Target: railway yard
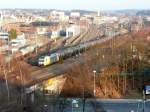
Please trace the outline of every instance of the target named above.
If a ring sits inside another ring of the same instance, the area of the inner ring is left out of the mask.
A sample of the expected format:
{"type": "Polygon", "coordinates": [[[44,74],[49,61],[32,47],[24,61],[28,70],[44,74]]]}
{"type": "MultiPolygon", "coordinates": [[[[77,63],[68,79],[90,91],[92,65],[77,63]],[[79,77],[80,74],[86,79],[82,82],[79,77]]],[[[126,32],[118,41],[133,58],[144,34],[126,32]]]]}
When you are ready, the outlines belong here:
{"type": "MultiPolygon", "coordinates": [[[[97,70],[97,73],[102,75],[97,77],[96,92],[96,97],[101,98],[129,98],[134,96],[136,98],[141,98],[141,94],[139,93],[137,89],[131,91],[131,88],[127,90],[127,86],[141,86],[135,84],[140,79],[136,78],[133,85],[131,78],[126,78],[125,80],[124,76],[120,76],[120,80],[118,83],[112,82],[114,80],[118,81],[117,76],[111,76],[114,74],[121,74],[120,70],[127,70],[122,67],[118,67],[116,62],[116,57],[122,50],[130,48],[129,46],[132,45],[132,42],[139,47],[140,43],[136,43],[141,39],[141,44],[144,42],[146,43],[144,49],[142,46],[140,52],[146,48],[149,42],[146,42],[145,41],[149,34],[149,30],[145,29],[147,33],[143,37],[144,29],[136,33],[129,33],[121,35],[117,35],[114,37],[105,37],[101,35],[97,34],[93,31],[95,38],[88,40],[83,40],[78,43],[74,44],[73,42],[78,39],[80,40],[79,37],[74,37],[76,40],[68,39],[72,42],[68,45],[66,45],[66,40],[56,40],[60,43],[51,51],[44,52],[46,48],[38,51],[39,55],[36,55],[36,51],[22,60],[21,58],[17,59],[13,63],[12,71],[7,72],[7,77],[8,83],[12,86],[22,87],[30,93],[37,89],[42,88],[44,82],[51,80],[60,76],[67,78],[64,85],[61,90],[61,95],[66,96],[76,97],[77,96],[81,97],[83,93],[83,87],[84,87],[85,91],[89,93],[89,94],[93,96],[93,69],[97,70]],[[45,66],[38,66],[38,59],[43,56],[47,56],[47,54],[57,54],[61,52],[59,51],[67,53],[62,58],[63,60],[56,61],[56,63],[49,64],[45,66]],[[117,85],[127,84],[127,80],[131,85],[121,86],[117,85]],[[88,83],[82,84],[83,80],[88,83]],[[138,41],[132,40],[136,37],[138,41]],[[60,50],[59,46],[64,46],[60,50]],[[71,49],[75,51],[73,53],[71,49]],[[113,66],[107,66],[111,64],[113,66]],[[106,77],[102,76],[105,74],[106,77]],[[141,34],[142,36],[143,38],[141,38],[141,34]],[[102,83],[98,83],[99,81],[102,83]],[[80,85],[84,86],[82,87],[80,85]],[[110,88],[108,89],[105,88],[110,88]]],[[[5,73],[1,78],[2,80],[5,79],[5,73]]],[[[12,66],[11,64],[10,62],[10,66],[12,66]]],[[[8,65],[5,66],[8,67],[8,65]]],[[[47,46],[50,47],[52,46],[47,46]]]]}

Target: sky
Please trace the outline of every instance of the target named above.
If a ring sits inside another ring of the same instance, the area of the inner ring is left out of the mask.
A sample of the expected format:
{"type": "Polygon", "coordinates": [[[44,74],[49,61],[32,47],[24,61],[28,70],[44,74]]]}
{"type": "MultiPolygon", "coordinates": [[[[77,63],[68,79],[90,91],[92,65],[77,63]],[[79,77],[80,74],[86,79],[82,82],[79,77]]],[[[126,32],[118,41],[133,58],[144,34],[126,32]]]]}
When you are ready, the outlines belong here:
{"type": "Polygon", "coordinates": [[[67,10],[78,9],[95,10],[111,10],[128,9],[150,9],[150,0],[0,0],[0,9],[7,8],[32,8],[49,9],[62,9],[67,10]]]}

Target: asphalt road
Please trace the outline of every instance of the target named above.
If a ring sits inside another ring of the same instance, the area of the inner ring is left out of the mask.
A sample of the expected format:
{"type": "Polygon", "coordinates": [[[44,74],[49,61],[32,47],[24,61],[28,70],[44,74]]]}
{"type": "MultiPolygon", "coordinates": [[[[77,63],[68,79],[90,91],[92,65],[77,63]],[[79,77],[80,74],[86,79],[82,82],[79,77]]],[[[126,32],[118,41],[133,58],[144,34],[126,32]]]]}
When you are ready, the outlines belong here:
{"type": "MultiPolygon", "coordinates": [[[[143,112],[143,102],[142,100],[122,100],[124,99],[120,100],[100,100],[88,99],[87,101],[86,99],[85,106],[85,110],[84,112],[143,112]]],[[[64,109],[64,111],[62,112],[83,112],[83,107],[84,106],[80,104],[80,108],[72,108],[74,109],[70,108],[64,109]]],[[[145,104],[145,110],[144,112],[150,112],[150,101],[146,101],[145,104]]]]}
{"type": "MultiPolygon", "coordinates": [[[[86,100],[85,101],[85,105],[84,112],[143,112],[143,101],[139,99],[140,100],[128,99],[130,100],[124,99],[115,100],[111,99],[106,100],[96,99],[88,99],[86,100]]],[[[54,112],[83,112],[83,99],[77,99],[76,98],[77,102],[76,104],[71,103],[76,99],[65,99],[65,103],[59,103],[55,104],[55,107],[50,104],[51,103],[41,106],[42,108],[43,109],[39,112],[51,112],[52,109],[53,111],[54,112]],[[43,110],[45,111],[42,111],[43,110]]],[[[146,101],[145,104],[145,108],[144,112],[150,112],[150,101],[146,101]]]]}
{"type": "MultiPolygon", "coordinates": [[[[143,112],[143,102],[142,100],[98,100],[94,101],[97,103],[95,105],[97,111],[95,112],[100,112],[102,111],[97,110],[97,107],[99,110],[100,105],[103,111],[104,110],[107,112],[133,112],[131,111],[136,112],[143,112]]],[[[146,102],[145,103],[145,110],[144,112],[150,112],[150,102],[148,101],[146,102]]],[[[87,104],[91,102],[90,100],[86,102],[88,103],[87,104]]],[[[89,112],[91,111],[87,111],[85,112],[89,112]]],[[[94,112],[95,111],[92,111],[90,112],[94,112]]],[[[88,106],[87,106],[85,107],[90,107],[88,106]]],[[[88,108],[87,110],[89,110],[88,108]]]]}

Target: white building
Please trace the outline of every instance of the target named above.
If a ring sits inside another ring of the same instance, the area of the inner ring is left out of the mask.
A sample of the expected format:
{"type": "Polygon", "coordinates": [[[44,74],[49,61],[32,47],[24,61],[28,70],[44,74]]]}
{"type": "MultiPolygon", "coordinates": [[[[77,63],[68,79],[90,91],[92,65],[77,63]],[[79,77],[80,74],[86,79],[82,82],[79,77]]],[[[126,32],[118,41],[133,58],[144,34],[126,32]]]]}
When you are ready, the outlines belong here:
{"type": "Polygon", "coordinates": [[[37,29],[37,34],[40,35],[48,34],[49,32],[48,31],[48,27],[37,27],[36,31],[37,29]]]}
{"type": "Polygon", "coordinates": [[[150,41],[150,36],[148,36],[147,39],[147,41],[150,41]]]}
{"type": "Polygon", "coordinates": [[[147,17],[146,20],[149,21],[150,21],[150,17],[147,17]]]}
{"type": "Polygon", "coordinates": [[[69,20],[69,16],[60,16],[59,19],[59,21],[64,22],[68,22],[69,20]]]}
{"type": "Polygon", "coordinates": [[[64,17],[65,16],[65,12],[57,11],[53,10],[55,11],[52,11],[50,15],[53,16],[59,16],[64,17]]]}
{"type": "Polygon", "coordinates": [[[102,15],[100,10],[98,10],[97,15],[97,16],[101,16],[102,15]]]}
{"type": "Polygon", "coordinates": [[[13,54],[17,52],[18,50],[19,52],[19,47],[12,47],[11,50],[12,55],[13,54]]]}
{"type": "Polygon", "coordinates": [[[3,14],[4,13],[0,12],[0,25],[2,23],[3,19],[3,14]]]}
{"type": "Polygon", "coordinates": [[[24,34],[17,36],[17,38],[12,40],[11,41],[11,45],[14,46],[22,46],[26,44],[26,42],[25,35],[24,34]]]}
{"type": "Polygon", "coordinates": [[[37,45],[36,44],[32,44],[32,45],[27,46],[20,49],[19,49],[23,56],[24,55],[25,55],[29,53],[34,51],[36,49],[37,45]]]}
{"type": "Polygon", "coordinates": [[[80,17],[80,13],[78,12],[71,12],[70,15],[70,17],[80,17]]]}
{"type": "Polygon", "coordinates": [[[51,35],[51,39],[55,39],[59,37],[64,37],[66,33],[64,29],[62,28],[60,28],[56,30],[53,30],[51,35]]]}
{"type": "Polygon", "coordinates": [[[59,37],[60,35],[59,31],[57,29],[56,31],[52,31],[51,38],[51,39],[55,39],[59,37]]]}
{"type": "Polygon", "coordinates": [[[0,39],[4,40],[8,40],[8,33],[6,32],[0,32],[0,39]]]}
{"type": "Polygon", "coordinates": [[[43,16],[39,16],[38,15],[34,16],[34,21],[46,21],[47,19],[47,18],[43,16]]]}
{"type": "Polygon", "coordinates": [[[50,15],[51,15],[52,18],[56,20],[57,19],[60,21],[65,22],[69,21],[69,16],[65,15],[65,12],[61,11],[54,11],[56,10],[52,11],[50,15]]]}
{"type": "Polygon", "coordinates": [[[70,37],[78,35],[80,32],[80,27],[76,25],[74,25],[66,29],[66,36],[67,38],[70,37]]]}
{"type": "Polygon", "coordinates": [[[0,51],[1,53],[4,52],[9,49],[9,46],[7,45],[2,45],[4,46],[0,46],[0,51]]]}
{"type": "Polygon", "coordinates": [[[95,17],[94,18],[94,24],[100,24],[109,23],[113,23],[118,21],[118,18],[116,17],[112,17],[104,16],[100,17],[102,16],[97,16],[95,17]]]}

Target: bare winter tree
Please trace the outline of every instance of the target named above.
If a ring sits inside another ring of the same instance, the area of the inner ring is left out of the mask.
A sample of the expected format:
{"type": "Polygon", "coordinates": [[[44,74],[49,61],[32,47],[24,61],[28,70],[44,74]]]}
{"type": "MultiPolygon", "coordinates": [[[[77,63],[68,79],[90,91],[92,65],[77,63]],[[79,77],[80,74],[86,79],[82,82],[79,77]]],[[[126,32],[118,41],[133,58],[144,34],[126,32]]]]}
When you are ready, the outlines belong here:
{"type": "Polygon", "coordinates": [[[10,99],[10,94],[8,80],[7,76],[8,74],[8,69],[7,64],[5,60],[5,58],[1,53],[0,56],[0,66],[1,74],[0,74],[2,78],[4,74],[4,77],[6,86],[7,94],[8,102],[10,99]]]}

